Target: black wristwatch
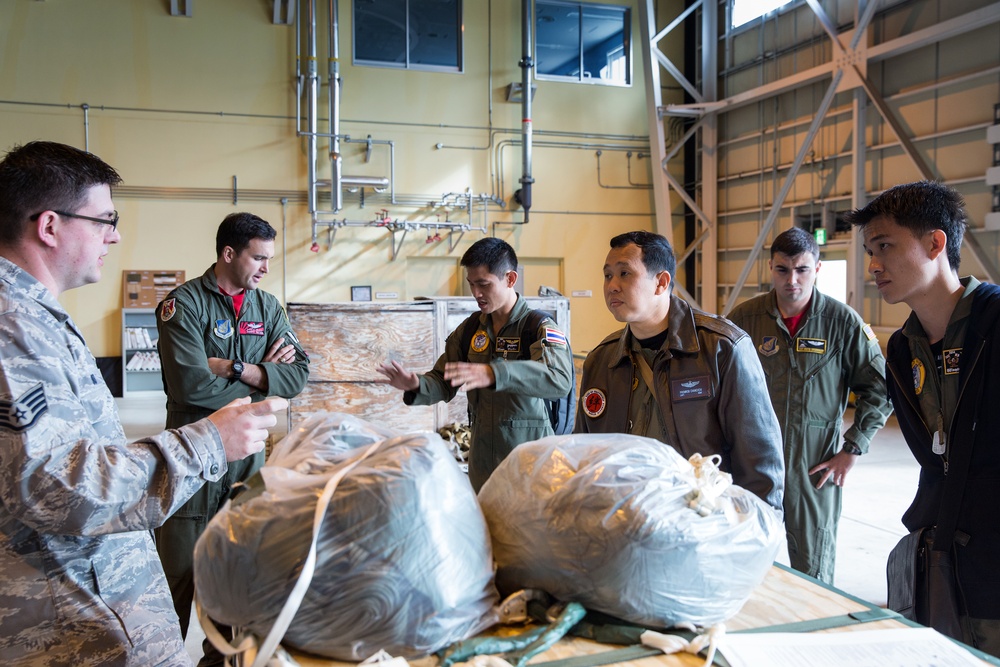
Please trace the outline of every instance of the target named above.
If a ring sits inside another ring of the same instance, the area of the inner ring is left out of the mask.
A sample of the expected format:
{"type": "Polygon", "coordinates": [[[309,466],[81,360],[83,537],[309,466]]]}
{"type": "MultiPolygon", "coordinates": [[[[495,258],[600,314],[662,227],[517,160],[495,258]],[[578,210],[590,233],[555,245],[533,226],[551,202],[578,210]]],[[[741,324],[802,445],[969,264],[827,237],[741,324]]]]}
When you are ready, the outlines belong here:
{"type": "Polygon", "coordinates": [[[237,360],[233,362],[232,369],[232,380],[237,381],[241,379],[242,374],[244,370],[244,365],[241,361],[237,360]]]}
{"type": "Polygon", "coordinates": [[[846,452],[853,455],[861,455],[863,452],[858,446],[853,443],[845,442],[842,449],[846,452]]]}

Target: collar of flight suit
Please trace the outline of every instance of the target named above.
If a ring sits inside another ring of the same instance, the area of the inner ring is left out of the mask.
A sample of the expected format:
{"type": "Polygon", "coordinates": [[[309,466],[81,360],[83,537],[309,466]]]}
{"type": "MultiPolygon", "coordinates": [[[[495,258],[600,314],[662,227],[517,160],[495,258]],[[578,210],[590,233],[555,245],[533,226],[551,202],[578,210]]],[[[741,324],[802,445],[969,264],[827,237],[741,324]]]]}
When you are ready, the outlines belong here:
{"type": "MultiPolygon", "coordinates": [[[[669,310],[667,318],[668,322],[667,337],[662,348],[665,351],[675,351],[693,355],[701,351],[695,323],[694,310],[687,302],[671,293],[669,310]]],[[[627,359],[631,362],[630,350],[631,341],[635,338],[627,324],[620,337],[614,353],[609,362],[609,367],[617,366],[627,359]]]]}

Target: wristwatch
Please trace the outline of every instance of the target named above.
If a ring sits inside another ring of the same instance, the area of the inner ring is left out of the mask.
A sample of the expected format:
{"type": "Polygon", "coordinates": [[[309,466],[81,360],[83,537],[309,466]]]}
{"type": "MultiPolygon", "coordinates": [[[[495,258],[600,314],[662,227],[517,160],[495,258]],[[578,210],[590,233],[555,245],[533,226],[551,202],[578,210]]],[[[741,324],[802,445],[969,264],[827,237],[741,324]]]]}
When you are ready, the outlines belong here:
{"type": "Polygon", "coordinates": [[[237,360],[233,362],[232,369],[232,380],[237,381],[241,379],[242,374],[244,370],[244,365],[241,361],[237,360]]]}
{"type": "Polygon", "coordinates": [[[853,455],[861,455],[863,452],[858,446],[853,443],[845,442],[842,449],[846,452],[853,455]]]}

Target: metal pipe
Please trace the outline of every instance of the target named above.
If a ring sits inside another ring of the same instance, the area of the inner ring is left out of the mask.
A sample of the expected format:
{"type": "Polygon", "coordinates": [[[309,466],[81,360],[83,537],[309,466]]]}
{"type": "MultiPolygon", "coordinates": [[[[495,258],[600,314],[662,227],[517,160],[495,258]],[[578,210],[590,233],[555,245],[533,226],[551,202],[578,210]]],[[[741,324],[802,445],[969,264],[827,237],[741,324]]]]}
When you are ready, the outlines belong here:
{"type": "Polygon", "coordinates": [[[300,135],[302,131],[301,118],[301,112],[303,89],[303,78],[301,60],[301,18],[302,14],[296,6],[295,11],[295,37],[294,45],[295,53],[294,76],[296,87],[296,136],[300,135]]]}
{"type": "MultiPolygon", "coordinates": [[[[390,152],[390,176],[389,181],[391,200],[391,204],[396,204],[395,185],[395,142],[392,140],[379,140],[371,139],[370,134],[369,137],[363,140],[352,139],[349,137],[344,138],[344,143],[356,143],[377,144],[388,145],[390,152]]],[[[345,178],[353,178],[351,177],[342,177],[345,178]]]]}
{"type": "Polygon", "coordinates": [[[84,135],[85,143],[84,150],[89,153],[89,105],[85,103],[81,105],[84,116],[84,135]]]}
{"type": "Polygon", "coordinates": [[[522,57],[519,64],[522,70],[522,140],[523,144],[521,188],[515,195],[515,199],[520,203],[524,210],[524,224],[528,223],[530,210],[532,202],[531,191],[534,180],[531,175],[532,157],[532,120],[531,71],[534,66],[532,55],[532,0],[522,0],[522,57]]]}
{"type": "Polygon", "coordinates": [[[338,0],[329,0],[329,37],[328,41],[329,65],[328,91],[330,132],[331,200],[334,212],[340,211],[343,207],[342,176],[343,162],[340,146],[341,83],[339,67],[339,15],[338,0]]]}
{"type": "Polygon", "coordinates": [[[307,75],[308,79],[307,92],[307,119],[309,136],[307,138],[307,151],[308,173],[309,211],[314,217],[317,210],[316,162],[317,158],[317,106],[318,90],[316,28],[316,0],[308,0],[307,48],[307,75]]]}
{"type": "MultiPolygon", "coordinates": [[[[341,185],[345,187],[364,187],[387,188],[389,185],[389,179],[385,177],[365,176],[361,175],[357,176],[344,175],[341,179],[341,185]]],[[[327,179],[317,180],[317,186],[326,187],[331,185],[331,181],[327,179]]]]}

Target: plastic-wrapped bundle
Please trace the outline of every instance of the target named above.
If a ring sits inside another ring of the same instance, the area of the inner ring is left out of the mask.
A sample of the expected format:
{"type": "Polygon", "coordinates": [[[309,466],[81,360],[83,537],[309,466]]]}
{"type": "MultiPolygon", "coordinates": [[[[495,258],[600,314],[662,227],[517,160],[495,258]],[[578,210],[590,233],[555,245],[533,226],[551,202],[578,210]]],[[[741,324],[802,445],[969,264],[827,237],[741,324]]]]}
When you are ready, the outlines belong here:
{"type": "Polygon", "coordinates": [[[317,499],[332,476],[368,451],[374,443],[382,443],[339,481],[318,534],[316,569],[308,590],[284,637],[283,644],[312,653],[356,663],[383,648],[394,655],[416,656],[430,653],[494,624],[497,601],[489,536],[473,490],[438,435],[430,433],[401,435],[344,414],[322,413],[309,418],[279,443],[257,476],[226,510],[215,516],[195,546],[196,595],[214,620],[249,629],[260,638],[267,635],[297,580],[311,544],[317,499]]]}
{"type": "Polygon", "coordinates": [[[489,526],[498,568],[497,584],[502,594],[522,588],[535,588],[640,625],[665,628],[685,621],[706,627],[735,615],[770,568],[785,533],[776,512],[753,494],[732,484],[728,475],[716,472],[715,483],[697,476],[695,468],[671,447],[649,438],[619,434],[581,434],[554,436],[517,446],[484,484],[478,496],[489,526]],[[699,492],[712,495],[713,486],[717,496],[716,511],[692,509],[688,500],[699,492]]]}

